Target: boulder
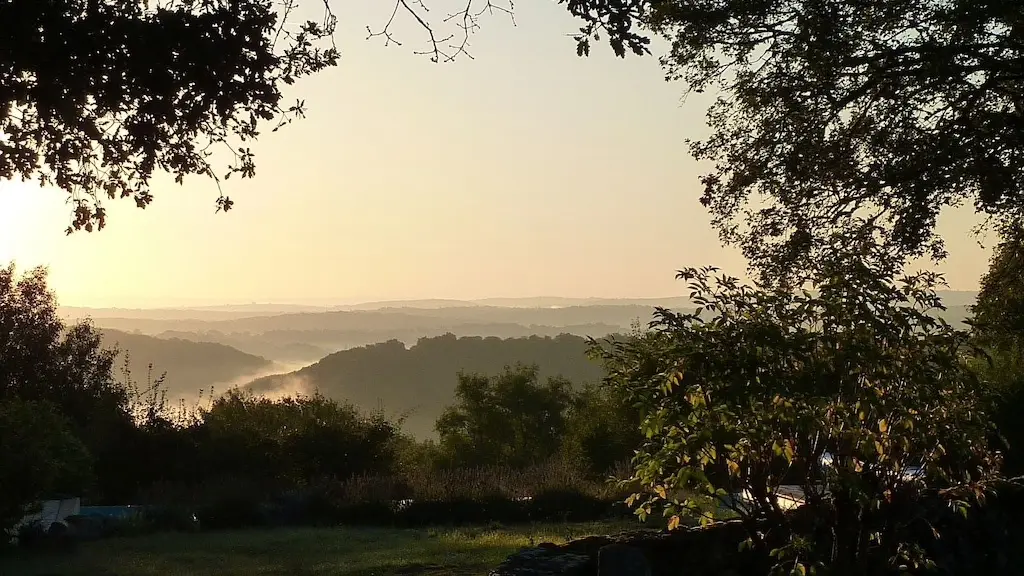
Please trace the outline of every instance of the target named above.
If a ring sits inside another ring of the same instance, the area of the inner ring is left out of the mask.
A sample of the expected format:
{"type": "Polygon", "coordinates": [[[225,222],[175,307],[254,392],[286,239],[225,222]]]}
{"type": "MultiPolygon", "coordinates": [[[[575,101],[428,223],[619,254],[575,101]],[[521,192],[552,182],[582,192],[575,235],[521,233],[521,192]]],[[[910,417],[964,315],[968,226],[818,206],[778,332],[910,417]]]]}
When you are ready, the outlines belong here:
{"type": "Polygon", "coordinates": [[[598,553],[598,576],[651,576],[651,567],[646,555],[639,549],[626,543],[615,543],[601,548],[598,553]]]}

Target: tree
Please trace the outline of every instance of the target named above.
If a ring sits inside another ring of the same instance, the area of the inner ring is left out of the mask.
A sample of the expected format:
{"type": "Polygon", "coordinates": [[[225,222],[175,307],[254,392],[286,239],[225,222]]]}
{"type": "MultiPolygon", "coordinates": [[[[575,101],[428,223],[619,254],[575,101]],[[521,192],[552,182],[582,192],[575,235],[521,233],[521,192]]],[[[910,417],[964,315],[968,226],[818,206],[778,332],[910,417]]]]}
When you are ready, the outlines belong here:
{"type": "MultiPolygon", "coordinates": [[[[217,177],[210,161],[217,146],[234,157],[223,177],[236,173],[245,178],[254,175],[253,155],[244,144],[258,136],[261,123],[278,120],[278,127],[303,113],[303,103],[283,104],[281,87],[337,63],[337,50],[321,46],[334,30],[334,19],[329,13],[323,24],[308,22],[295,25],[287,18],[296,4],[292,1],[259,0],[217,1],[171,0],[154,4],[145,1],[83,0],[60,1],[12,0],[0,5],[3,38],[0,42],[0,165],[0,179],[36,179],[43,185],[53,184],[70,194],[75,211],[69,230],[102,228],[106,220],[101,198],[132,198],[140,208],[151,203],[150,180],[157,169],[173,173],[179,183],[189,174],[217,177]]],[[[230,210],[232,200],[222,195],[216,202],[219,210],[230,210]]]]}
{"type": "Polygon", "coordinates": [[[1006,230],[1001,243],[996,247],[990,263],[989,269],[980,281],[980,290],[976,301],[971,310],[973,328],[984,343],[1003,349],[1020,349],[1024,342],[1024,286],[1021,281],[1024,277],[1024,227],[1018,224],[1006,230]]]}
{"type": "Polygon", "coordinates": [[[538,383],[537,366],[516,365],[493,377],[473,374],[459,373],[456,391],[456,404],[450,407],[438,418],[436,428],[440,438],[440,447],[450,464],[467,467],[486,466],[507,466],[520,468],[545,462],[558,452],[565,428],[565,421],[571,398],[571,383],[561,378],[551,378],[544,384],[538,383]]]}
{"type": "Polygon", "coordinates": [[[40,402],[50,406],[67,421],[71,433],[82,442],[92,457],[97,493],[91,495],[99,500],[129,497],[134,493],[132,463],[124,458],[124,450],[133,437],[135,425],[131,406],[132,396],[128,388],[113,377],[112,369],[117,350],[103,349],[98,331],[88,322],[65,325],[58,315],[56,300],[46,283],[46,269],[37,268],[19,276],[13,264],[0,270],[0,401],[40,402]]]}
{"type": "Polygon", "coordinates": [[[692,0],[567,0],[568,10],[586,21],[579,38],[579,53],[588,53],[590,40],[602,32],[620,55],[646,52],[647,37],[635,30],[640,26],[671,41],[671,52],[662,59],[670,79],[685,80],[688,91],[720,90],[720,96],[707,113],[712,133],[706,140],[690,142],[693,156],[714,166],[703,178],[703,202],[725,241],[738,245],[764,277],[793,276],[810,269],[838,244],[868,228],[892,255],[944,257],[942,241],[933,232],[941,208],[971,202],[979,213],[999,220],[1019,220],[1024,214],[1024,7],[1016,0],[953,3],[940,0],[726,0],[711,2],[692,0]]]}
{"type": "Polygon", "coordinates": [[[999,459],[986,442],[990,433],[985,388],[967,364],[967,336],[928,313],[941,305],[933,289],[938,279],[934,274],[920,274],[895,282],[865,257],[836,258],[824,263],[813,285],[818,295],[758,285],[747,286],[730,277],[713,278],[714,268],[681,271],[680,278],[687,279],[699,311],[685,315],[659,309],[648,340],[620,342],[604,352],[611,380],[643,406],[645,443],[634,460],[634,484],[643,487],[631,500],[641,515],[663,511],[674,527],[683,515],[699,513],[705,522],[708,496],[741,517],[749,535],[748,545],[766,557],[772,552],[780,568],[801,570],[822,565],[839,574],[878,574],[895,565],[923,562],[913,515],[926,489],[978,488],[999,477],[999,459]],[[799,486],[806,501],[801,515],[786,514],[779,490],[785,483],[799,486]]]}
{"type": "MultiPolygon", "coordinates": [[[[255,175],[254,155],[248,146],[268,123],[276,130],[304,114],[305,102],[284,103],[282,88],[337,64],[339,53],[332,43],[336,20],[328,0],[308,0],[309,5],[323,4],[323,22],[296,21],[293,17],[306,1],[288,0],[7,0],[0,7],[0,180],[18,178],[56,186],[70,195],[74,215],[66,231],[102,229],[107,219],[102,199],[131,198],[142,209],[153,201],[149,183],[157,170],[172,173],[179,184],[189,175],[209,176],[219,183],[234,174],[246,179],[255,175]],[[226,157],[226,166],[215,166],[226,157]]],[[[436,61],[449,61],[467,53],[468,40],[482,14],[512,10],[490,0],[472,0],[439,22],[431,22],[425,4],[397,0],[385,26],[368,34],[399,45],[390,30],[401,10],[425,30],[430,41],[424,53],[436,61]],[[457,29],[444,34],[444,25],[457,29]]],[[[231,209],[233,201],[222,193],[215,202],[218,212],[231,209]]]]}
{"type": "Polygon", "coordinates": [[[621,464],[628,462],[642,443],[639,412],[620,389],[599,385],[587,384],[574,394],[566,418],[565,432],[561,441],[561,451],[568,461],[580,463],[582,469],[596,475],[605,475],[621,464]]]}
{"type": "Polygon", "coordinates": [[[320,395],[289,397],[276,401],[263,397],[257,397],[234,390],[215,400],[210,408],[204,411],[198,424],[203,438],[203,468],[214,476],[219,473],[225,476],[241,475],[257,480],[267,487],[300,485],[326,478],[345,480],[356,474],[377,473],[389,470],[394,458],[393,449],[399,427],[379,414],[364,417],[351,405],[343,404],[320,395]]]}
{"type": "Polygon", "coordinates": [[[3,463],[0,471],[0,536],[21,520],[33,505],[44,499],[67,495],[81,495],[90,480],[91,464],[87,449],[72,432],[67,420],[45,402],[24,401],[14,398],[0,398],[0,459],[3,463]]]}
{"type": "Polygon", "coordinates": [[[1019,416],[1024,406],[1024,283],[1024,231],[1019,225],[1007,228],[1004,232],[1002,242],[996,247],[987,272],[981,280],[981,288],[975,304],[971,308],[970,324],[977,343],[985,348],[987,356],[975,362],[977,369],[991,383],[999,401],[994,417],[1006,446],[1005,468],[1008,475],[1024,474],[1024,425],[1019,416]]]}
{"type": "Polygon", "coordinates": [[[68,418],[75,432],[92,447],[87,437],[95,436],[96,441],[111,418],[129,420],[128,407],[130,398],[127,390],[112,378],[112,367],[116,351],[102,349],[99,334],[89,322],[81,322],[66,326],[58,315],[56,301],[46,282],[46,270],[38,267],[19,277],[12,264],[0,270],[0,398],[18,398],[22,400],[50,402],[62,415],[68,418]]]}

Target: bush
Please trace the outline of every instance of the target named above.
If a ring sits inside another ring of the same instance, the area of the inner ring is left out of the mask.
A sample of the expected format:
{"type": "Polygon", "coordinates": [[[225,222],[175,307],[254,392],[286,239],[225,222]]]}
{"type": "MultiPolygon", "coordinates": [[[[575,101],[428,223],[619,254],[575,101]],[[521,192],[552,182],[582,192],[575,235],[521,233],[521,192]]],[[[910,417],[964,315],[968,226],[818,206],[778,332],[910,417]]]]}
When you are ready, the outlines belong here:
{"type": "Polygon", "coordinates": [[[708,495],[743,518],[753,550],[776,561],[778,568],[803,572],[811,568],[835,568],[846,574],[880,574],[892,565],[925,566],[928,560],[912,527],[926,486],[981,491],[999,476],[999,458],[986,445],[991,432],[985,388],[967,364],[966,334],[954,330],[928,312],[941,305],[933,290],[938,277],[924,273],[897,283],[865,259],[840,259],[825,264],[814,293],[743,286],[734,278],[712,279],[713,269],[683,271],[699,309],[694,315],[660,310],[647,338],[602,349],[612,380],[644,408],[643,430],[648,439],[634,461],[635,505],[640,516],[663,512],[673,528],[687,514],[705,514],[708,495]],[[777,495],[781,484],[797,484],[806,496],[798,521],[785,512],[777,495]]]}
{"type": "Polygon", "coordinates": [[[37,502],[60,493],[81,494],[89,480],[91,463],[88,452],[80,441],[72,434],[68,422],[49,403],[40,401],[26,401],[10,398],[0,400],[0,495],[0,532],[5,532],[15,526],[37,502]]]}

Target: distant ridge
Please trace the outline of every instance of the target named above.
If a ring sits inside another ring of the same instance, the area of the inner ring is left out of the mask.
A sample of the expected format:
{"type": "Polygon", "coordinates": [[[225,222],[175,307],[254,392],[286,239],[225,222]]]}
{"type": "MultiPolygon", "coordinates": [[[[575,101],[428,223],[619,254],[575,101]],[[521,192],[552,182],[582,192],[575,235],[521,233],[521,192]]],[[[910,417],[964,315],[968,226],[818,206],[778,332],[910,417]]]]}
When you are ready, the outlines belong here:
{"type": "Polygon", "coordinates": [[[62,316],[72,318],[106,318],[178,320],[225,320],[259,316],[290,314],[354,311],[369,311],[391,309],[437,309],[479,307],[512,308],[554,308],[589,306],[655,306],[684,307],[689,306],[689,299],[684,297],[654,298],[620,298],[523,297],[519,298],[490,298],[471,300],[445,299],[389,300],[340,305],[268,304],[257,303],[198,306],[138,308],[61,306],[59,310],[62,316]]]}
{"type": "MultiPolygon", "coordinates": [[[[604,298],[594,297],[580,298],[549,296],[533,297],[497,297],[467,300],[453,299],[423,299],[370,301],[361,303],[325,305],[263,303],[143,308],[101,308],[64,306],[60,307],[60,314],[67,318],[110,318],[166,320],[229,320],[261,316],[312,313],[408,309],[431,310],[482,307],[507,308],[558,308],[600,306],[660,306],[675,309],[692,307],[689,298],[682,296],[658,298],[604,298]]],[[[937,292],[947,307],[966,306],[973,304],[977,291],[961,291],[945,290],[937,292]]]]}

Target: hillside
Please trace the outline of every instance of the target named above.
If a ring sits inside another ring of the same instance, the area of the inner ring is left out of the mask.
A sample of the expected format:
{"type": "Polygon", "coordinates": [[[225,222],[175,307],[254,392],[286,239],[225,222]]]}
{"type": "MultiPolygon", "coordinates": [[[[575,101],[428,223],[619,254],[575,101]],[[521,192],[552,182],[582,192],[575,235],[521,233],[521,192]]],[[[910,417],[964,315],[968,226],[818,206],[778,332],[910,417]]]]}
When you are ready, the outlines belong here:
{"type": "Polygon", "coordinates": [[[148,364],[153,364],[153,379],[165,371],[167,375],[165,381],[170,397],[194,396],[200,389],[210,390],[211,385],[222,390],[266,373],[273,368],[273,363],[265,358],[245,353],[226,345],[209,342],[196,342],[180,339],[168,339],[107,329],[102,329],[103,346],[109,349],[118,348],[121,352],[118,357],[116,369],[118,374],[124,360],[124,352],[128,353],[133,379],[141,386],[146,384],[148,364]]]}
{"type": "Polygon", "coordinates": [[[366,410],[381,408],[391,415],[413,411],[406,420],[405,430],[419,437],[432,436],[434,423],[444,407],[453,403],[458,371],[497,374],[505,366],[519,362],[539,365],[541,378],[560,375],[578,384],[599,381],[604,374],[600,365],[585,356],[587,345],[584,338],[571,335],[502,339],[446,335],[422,339],[409,348],[397,340],[336,352],[312,365],[288,374],[265,377],[252,382],[246,387],[255,393],[274,394],[317,389],[331,397],[349,401],[366,410]]]}

